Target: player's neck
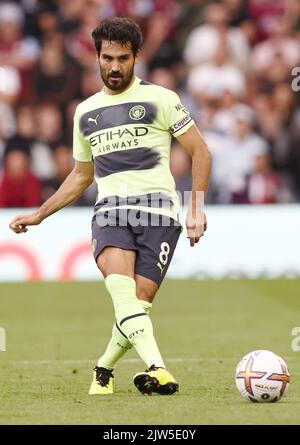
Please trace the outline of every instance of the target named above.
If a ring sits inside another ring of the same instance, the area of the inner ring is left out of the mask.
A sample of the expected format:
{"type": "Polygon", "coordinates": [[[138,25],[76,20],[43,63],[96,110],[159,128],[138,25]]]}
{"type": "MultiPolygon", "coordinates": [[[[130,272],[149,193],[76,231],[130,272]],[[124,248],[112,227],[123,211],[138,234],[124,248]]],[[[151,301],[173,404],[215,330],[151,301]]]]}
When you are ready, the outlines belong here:
{"type": "Polygon", "coordinates": [[[125,89],[119,90],[113,90],[109,89],[106,85],[104,85],[103,90],[105,94],[110,95],[116,95],[121,94],[128,90],[132,85],[134,82],[136,78],[136,77],[134,74],[133,76],[130,83],[129,84],[125,89]]]}

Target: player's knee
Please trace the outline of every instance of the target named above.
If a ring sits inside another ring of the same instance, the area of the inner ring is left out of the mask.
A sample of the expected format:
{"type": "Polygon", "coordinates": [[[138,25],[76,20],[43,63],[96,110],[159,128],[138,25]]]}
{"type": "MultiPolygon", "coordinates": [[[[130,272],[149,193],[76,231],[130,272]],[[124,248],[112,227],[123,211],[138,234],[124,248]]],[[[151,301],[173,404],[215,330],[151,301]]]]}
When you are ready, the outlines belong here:
{"type": "Polygon", "coordinates": [[[153,301],[156,293],[156,289],[150,288],[143,284],[139,284],[138,283],[136,293],[137,291],[137,298],[143,300],[144,300],[150,303],[153,301]]]}

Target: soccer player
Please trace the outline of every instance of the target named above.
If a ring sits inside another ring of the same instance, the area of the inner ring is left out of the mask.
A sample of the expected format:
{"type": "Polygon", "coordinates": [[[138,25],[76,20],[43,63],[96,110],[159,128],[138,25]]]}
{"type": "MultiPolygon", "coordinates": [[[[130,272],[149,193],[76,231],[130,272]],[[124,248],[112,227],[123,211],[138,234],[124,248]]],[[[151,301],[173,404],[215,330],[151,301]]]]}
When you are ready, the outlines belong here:
{"type": "Polygon", "coordinates": [[[101,76],[104,83],[103,89],[79,104],[74,115],[74,151],[75,165],[73,170],[55,194],[51,197],[32,215],[18,216],[11,221],[10,228],[17,233],[27,232],[27,226],[40,224],[43,220],[79,197],[95,178],[98,186],[98,193],[92,225],[92,243],[94,256],[98,267],[105,278],[105,285],[112,299],[116,319],[107,348],[95,366],[89,394],[113,394],[113,370],[118,360],[133,346],[148,369],[135,375],[134,384],[141,393],[172,394],[178,390],[178,384],[175,379],[167,370],[155,339],[149,314],[154,297],[166,274],[181,231],[179,219],[179,200],[169,166],[170,146],[173,135],[192,157],[192,188],[186,220],[187,232],[191,247],[197,243],[206,229],[206,218],[204,212],[204,194],[208,187],[211,165],[211,157],[208,149],[193,121],[175,92],[146,82],[134,75],[134,67],[139,58],[142,36],[138,25],[132,19],[113,17],[102,21],[92,34],[95,44],[101,76]]]}

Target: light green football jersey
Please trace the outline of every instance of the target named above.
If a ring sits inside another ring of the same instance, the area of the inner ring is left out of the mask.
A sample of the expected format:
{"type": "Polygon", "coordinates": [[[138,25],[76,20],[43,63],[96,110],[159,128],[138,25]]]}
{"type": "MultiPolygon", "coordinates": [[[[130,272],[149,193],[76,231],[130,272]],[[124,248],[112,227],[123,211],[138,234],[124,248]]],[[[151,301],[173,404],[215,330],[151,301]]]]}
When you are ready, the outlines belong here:
{"type": "Polygon", "coordinates": [[[94,161],[95,167],[95,177],[98,188],[98,194],[95,208],[96,212],[118,208],[132,208],[164,215],[178,220],[179,208],[179,199],[175,189],[175,182],[170,171],[170,148],[172,136],[176,137],[187,131],[194,123],[176,93],[165,88],[145,82],[136,76],[134,81],[130,87],[122,93],[114,95],[108,95],[103,90],[90,97],[78,105],[74,117],[74,133],[73,148],[74,158],[79,161],[94,161]]]}

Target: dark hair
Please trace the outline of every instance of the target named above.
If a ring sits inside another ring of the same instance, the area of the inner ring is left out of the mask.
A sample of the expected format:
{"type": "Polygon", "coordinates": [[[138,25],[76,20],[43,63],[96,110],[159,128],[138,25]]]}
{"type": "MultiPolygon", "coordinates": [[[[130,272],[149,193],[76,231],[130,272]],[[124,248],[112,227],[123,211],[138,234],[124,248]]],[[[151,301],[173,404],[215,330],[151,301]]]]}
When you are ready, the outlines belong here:
{"type": "Polygon", "coordinates": [[[7,140],[5,149],[4,153],[4,157],[6,160],[7,155],[12,152],[15,151],[20,151],[24,153],[29,159],[30,155],[30,144],[27,139],[25,139],[20,136],[14,136],[7,140]]]}
{"type": "Polygon", "coordinates": [[[101,49],[102,40],[106,40],[111,42],[114,41],[124,45],[130,41],[134,57],[136,56],[137,52],[141,47],[143,38],[142,39],[142,34],[139,26],[136,22],[129,18],[117,17],[108,17],[100,22],[100,24],[93,30],[92,35],[97,53],[99,56],[101,49]]]}

